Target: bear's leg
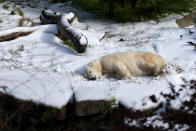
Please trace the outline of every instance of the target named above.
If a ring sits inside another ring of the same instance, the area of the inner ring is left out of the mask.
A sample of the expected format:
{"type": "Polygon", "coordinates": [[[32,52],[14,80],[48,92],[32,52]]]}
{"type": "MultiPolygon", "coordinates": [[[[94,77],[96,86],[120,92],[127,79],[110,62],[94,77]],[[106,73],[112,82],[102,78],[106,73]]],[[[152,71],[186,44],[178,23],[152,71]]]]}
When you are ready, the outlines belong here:
{"type": "Polygon", "coordinates": [[[126,79],[130,78],[131,75],[129,71],[126,66],[127,65],[125,65],[121,62],[115,62],[113,66],[114,74],[114,76],[118,79],[126,79]]]}
{"type": "Polygon", "coordinates": [[[156,76],[159,75],[159,74],[161,70],[161,66],[160,65],[151,63],[146,61],[142,59],[140,61],[139,59],[138,66],[141,70],[142,70],[146,72],[149,72],[149,74],[152,74],[156,76]]]}
{"type": "Polygon", "coordinates": [[[156,66],[154,69],[154,75],[156,76],[160,74],[161,70],[160,66],[156,66]]]}

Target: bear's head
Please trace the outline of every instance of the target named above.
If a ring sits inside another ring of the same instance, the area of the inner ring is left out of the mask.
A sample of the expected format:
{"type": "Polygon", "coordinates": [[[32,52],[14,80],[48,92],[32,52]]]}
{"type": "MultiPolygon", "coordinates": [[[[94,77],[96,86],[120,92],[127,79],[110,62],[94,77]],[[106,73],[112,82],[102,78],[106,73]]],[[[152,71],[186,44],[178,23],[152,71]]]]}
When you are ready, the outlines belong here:
{"type": "Polygon", "coordinates": [[[85,70],[84,75],[84,76],[90,80],[95,80],[101,76],[102,74],[101,65],[99,61],[100,60],[96,60],[88,64],[85,70]]]}

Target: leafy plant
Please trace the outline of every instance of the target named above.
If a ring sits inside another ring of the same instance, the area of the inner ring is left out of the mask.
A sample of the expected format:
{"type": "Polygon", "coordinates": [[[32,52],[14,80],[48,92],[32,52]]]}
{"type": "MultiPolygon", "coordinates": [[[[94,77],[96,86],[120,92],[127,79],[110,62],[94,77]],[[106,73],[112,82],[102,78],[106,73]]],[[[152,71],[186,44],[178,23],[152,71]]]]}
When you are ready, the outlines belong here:
{"type": "Polygon", "coordinates": [[[106,114],[110,114],[114,113],[114,112],[118,107],[118,106],[117,102],[115,98],[111,99],[108,103],[107,107],[107,111],[106,114]]]}
{"type": "Polygon", "coordinates": [[[9,8],[9,6],[5,4],[4,6],[3,4],[3,9],[8,10],[9,8]]]}
{"type": "Polygon", "coordinates": [[[75,50],[77,50],[74,44],[71,40],[66,40],[62,43],[65,45],[66,45],[75,50]]]}
{"type": "Polygon", "coordinates": [[[1,89],[5,92],[7,92],[8,87],[3,85],[1,85],[0,88],[1,89]]]}

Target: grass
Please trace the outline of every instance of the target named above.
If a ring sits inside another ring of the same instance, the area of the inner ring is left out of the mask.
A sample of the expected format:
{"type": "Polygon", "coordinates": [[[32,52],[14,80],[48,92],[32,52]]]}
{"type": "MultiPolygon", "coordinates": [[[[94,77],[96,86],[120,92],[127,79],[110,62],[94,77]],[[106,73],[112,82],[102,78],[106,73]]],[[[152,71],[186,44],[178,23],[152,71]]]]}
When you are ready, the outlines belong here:
{"type": "Polygon", "coordinates": [[[20,8],[17,8],[16,11],[18,12],[19,16],[22,16],[23,18],[24,14],[20,8]]]}
{"type": "Polygon", "coordinates": [[[25,21],[27,23],[31,23],[30,27],[31,26],[34,26],[36,24],[29,18],[23,18],[25,17],[21,18],[19,21],[19,24],[17,25],[22,26],[23,26],[25,21]]]}
{"type": "Polygon", "coordinates": [[[23,17],[24,15],[24,14],[20,8],[18,8],[14,9],[11,13],[11,15],[15,15],[18,14],[18,15],[23,17]]]}
{"type": "Polygon", "coordinates": [[[73,49],[77,51],[77,50],[74,44],[71,40],[66,40],[62,43],[67,46],[68,46],[73,49]]]}

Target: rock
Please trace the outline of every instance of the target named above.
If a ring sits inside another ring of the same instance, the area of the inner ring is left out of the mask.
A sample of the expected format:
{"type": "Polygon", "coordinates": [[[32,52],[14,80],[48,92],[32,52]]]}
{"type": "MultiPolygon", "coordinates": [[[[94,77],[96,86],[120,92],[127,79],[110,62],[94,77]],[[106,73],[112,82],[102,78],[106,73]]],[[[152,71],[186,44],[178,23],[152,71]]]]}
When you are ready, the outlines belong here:
{"type": "Polygon", "coordinates": [[[185,16],[182,18],[176,20],[176,24],[180,27],[182,28],[194,25],[196,24],[196,12],[192,12],[194,13],[190,13],[190,14],[185,16]]]}
{"type": "Polygon", "coordinates": [[[94,101],[88,100],[86,101],[81,101],[76,103],[75,108],[75,112],[77,116],[85,116],[97,114],[103,114],[107,112],[108,104],[110,102],[103,100],[96,100],[94,101]]]}
{"type": "Polygon", "coordinates": [[[107,94],[109,94],[107,88],[95,87],[81,87],[79,88],[74,90],[74,94],[75,108],[75,112],[77,116],[86,116],[98,114],[104,114],[113,110],[117,105],[115,98],[107,94]]]}
{"type": "MultiPolygon", "coordinates": [[[[43,119],[44,121],[51,120],[63,120],[67,117],[66,116],[67,107],[65,106],[60,109],[49,106],[39,103],[39,104],[34,102],[30,100],[26,100],[18,99],[6,93],[2,93],[0,90],[0,100],[1,98],[0,107],[1,111],[9,112],[11,114],[15,114],[13,118],[10,119],[10,121],[24,121],[30,124],[32,124],[34,122],[30,120],[33,119],[38,119],[36,120],[43,119]],[[30,119],[25,119],[25,118],[29,118],[30,119]],[[21,119],[21,115],[23,119],[21,119]],[[17,112],[19,113],[16,113],[17,112]]],[[[1,113],[0,111],[0,115],[2,115],[1,113]]],[[[30,126],[32,125],[28,125],[30,126]]]]}
{"type": "Polygon", "coordinates": [[[26,27],[30,27],[35,25],[35,24],[30,18],[26,18],[24,17],[20,19],[19,22],[19,26],[26,27]]]}
{"type": "Polygon", "coordinates": [[[122,37],[119,41],[120,42],[124,42],[125,41],[122,37]]]}

